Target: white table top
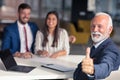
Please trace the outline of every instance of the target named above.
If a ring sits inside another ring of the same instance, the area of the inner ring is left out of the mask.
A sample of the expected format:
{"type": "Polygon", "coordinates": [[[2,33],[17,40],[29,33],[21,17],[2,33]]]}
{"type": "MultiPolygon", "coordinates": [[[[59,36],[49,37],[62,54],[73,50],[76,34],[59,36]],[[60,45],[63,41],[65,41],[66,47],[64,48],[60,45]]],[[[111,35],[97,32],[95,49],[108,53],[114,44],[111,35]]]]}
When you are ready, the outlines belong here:
{"type": "Polygon", "coordinates": [[[68,55],[70,56],[66,56],[60,57],[56,59],[48,58],[44,58],[37,56],[32,56],[34,57],[30,59],[16,58],[15,57],[16,62],[20,65],[26,65],[35,66],[36,68],[30,72],[28,73],[15,72],[9,71],[5,71],[5,69],[1,61],[0,62],[0,79],[10,79],[15,80],[15,79],[19,80],[17,79],[26,80],[30,79],[28,80],[35,79],[61,79],[72,78],[73,76],[73,72],[75,71],[67,72],[61,72],[45,68],[41,67],[41,64],[46,63],[52,63],[59,64],[72,67],[72,68],[76,68],[78,63],[80,62],[83,56],[73,55],[68,55]]]}
{"type": "MultiPolygon", "coordinates": [[[[15,72],[9,71],[5,71],[5,69],[1,61],[0,62],[0,80],[4,80],[8,79],[17,80],[21,79],[22,80],[40,79],[61,79],[72,78],[73,76],[73,72],[75,71],[67,72],[61,72],[45,68],[41,67],[41,64],[46,63],[53,63],[62,65],[69,66],[73,68],[76,68],[79,62],[81,62],[81,60],[85,57],[82,55],[70,55],[66,56],[60,57],[56,59],[48,58],[44,58],[37,56],[32,56],[34,57],[30,59],[16,58],[15,57],[16,62],[20,65],[26,65],[35,66],[36,68],[30,72],[28,73],[15,72]]],[[[120,72],[119,70],[117,71],[113,71],[109,77],[104,80],[119,80],[120,78],[120,72]]]]}

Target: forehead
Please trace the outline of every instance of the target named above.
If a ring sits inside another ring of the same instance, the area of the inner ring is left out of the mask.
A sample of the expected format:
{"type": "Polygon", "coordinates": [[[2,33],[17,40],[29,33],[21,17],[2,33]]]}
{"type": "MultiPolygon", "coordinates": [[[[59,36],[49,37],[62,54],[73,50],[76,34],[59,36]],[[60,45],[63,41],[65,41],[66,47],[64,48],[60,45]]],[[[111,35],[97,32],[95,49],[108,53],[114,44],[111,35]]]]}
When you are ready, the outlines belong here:
{"type": "Polygon", "coordinates": [[[51,14],[48,15],[48,17],[56,17],[56,15],[51,13],[51,14]]]}
{"type": "Polygon", "coordinates": [[[30,12],[32,10],[28,8],[24,8],[26,9],[20,9],[20,12],[25,12],[23,11],[27,12],[30,12]]]}
{"type": "Polygon", "coordinates": [[[98,23],[97,24],[99,23],[100,24],[107,24],[109,20],[108,16],[102,15],[98,15],[100,16],[95,16],[92,20],[92,24],[98,23]]]}

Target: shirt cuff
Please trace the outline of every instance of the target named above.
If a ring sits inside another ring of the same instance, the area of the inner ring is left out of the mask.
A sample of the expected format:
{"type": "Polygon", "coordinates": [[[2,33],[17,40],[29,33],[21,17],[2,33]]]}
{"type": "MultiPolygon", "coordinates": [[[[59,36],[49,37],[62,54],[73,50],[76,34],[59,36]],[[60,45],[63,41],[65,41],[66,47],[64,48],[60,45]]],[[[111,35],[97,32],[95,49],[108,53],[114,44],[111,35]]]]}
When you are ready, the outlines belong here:
{"type": "Polygon", "coordinates": [[[94,75],[87,74],[87,75],[89,79],[90,80],[94,80],[94,75]]]}

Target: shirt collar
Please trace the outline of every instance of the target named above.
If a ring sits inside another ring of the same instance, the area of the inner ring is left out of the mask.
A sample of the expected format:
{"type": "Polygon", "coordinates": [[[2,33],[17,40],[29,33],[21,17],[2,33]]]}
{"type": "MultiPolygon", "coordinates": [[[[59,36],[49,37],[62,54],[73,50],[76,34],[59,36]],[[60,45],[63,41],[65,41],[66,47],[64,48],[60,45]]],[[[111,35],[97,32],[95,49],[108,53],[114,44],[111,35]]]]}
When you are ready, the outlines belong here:
{"type": "Polygon", "coordinates": [[[17,20],[17,23],[19,27],[27,27],[28,25],[28,23],[24,24],[24,25],[19,22],[21,21],[17,20]]]}
{"type": "Polygon", "coordinates": [[[96,44],[93,44],[93,47],[94,45],[96,49],[102,42],[103,42],[108,38],[106,38],[96,44]]]}

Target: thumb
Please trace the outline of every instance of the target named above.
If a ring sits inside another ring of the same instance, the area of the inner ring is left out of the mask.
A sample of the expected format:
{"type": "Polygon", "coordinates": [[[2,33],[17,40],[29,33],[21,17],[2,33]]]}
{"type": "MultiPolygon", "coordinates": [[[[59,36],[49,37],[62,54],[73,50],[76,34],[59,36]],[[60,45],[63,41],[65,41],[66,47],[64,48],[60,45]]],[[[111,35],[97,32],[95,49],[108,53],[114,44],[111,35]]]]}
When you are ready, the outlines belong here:
{"type": "Polygon", "coordinates": [[[90,58],[90,47],[87,47],[86,52],[86,58],[90,58]]]}

